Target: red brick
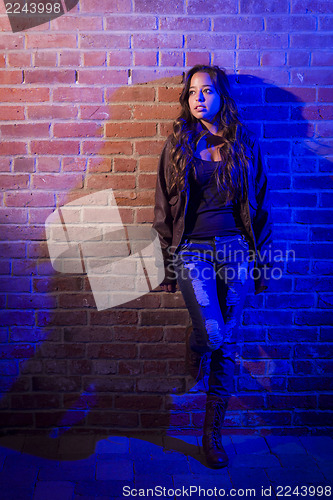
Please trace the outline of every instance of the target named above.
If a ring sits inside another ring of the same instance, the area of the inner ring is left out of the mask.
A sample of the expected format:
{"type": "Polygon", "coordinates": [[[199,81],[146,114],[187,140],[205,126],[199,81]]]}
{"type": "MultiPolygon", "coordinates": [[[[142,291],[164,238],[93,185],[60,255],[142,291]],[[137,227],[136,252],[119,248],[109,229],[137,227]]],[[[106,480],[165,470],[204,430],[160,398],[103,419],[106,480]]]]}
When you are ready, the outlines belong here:
{"type": "Polygon", "coordinates": [[[73,123],[67,122],[65,123],[55,123],[53,129],[53,136],[62,138],[63,137],[101,137],[103,134],[103,129],[100,125],[90,122],[82,123],[73,123]]]}
{"type": "Polygon", "coordinates": [[[61,392],[69,392],[76,391],[81,389],[81,377],[77,376],[69,376],[71,377],[61,376],[56,377],[54,376],[33,376],[32,381],[33,391],[61,392]]]}
{"type": "Polygon", "coordinates": [[[171,0],[167,3],[162,0],[136,0],[135,5],[135,12],[143,13],[162,14],[169,13],[176,14],[180,14],[184,13],[184,4],[182,0],[171,0]]]}
{"type": "Polygon", "coordinates": [[[35,167],[34,166],[34,158],[23,158],[17,157],[19,158],[14,158],[14,172],[33,172],[35,167]]]}
{"type": "Polygon", "coordinates": [[[8,412],[2,411],[1,418],[1,425],[4,429],[5,427],[10,428],[14,427],[31,428],[33,425],[34,418],[32,413],[24,412],[14,412],[12,411],[8,412]]]}
{"type": "Polygon", "coordinates": [[[102,22],[103,20],[101,16],[94,16],[92,15],[88,16],[72,15],[68,16],[65,15],[52,20],[52,29],[59,31],[68,31],[73,32],[74,30],[83,31],[102,31],[103,29],[102,22]]]}
{"type": "Polygon", "coordinates": [[[146,375],[166,375],[167,373],[167,369],[168,365],[166,361],[165,362],[159,361],[161,360],[155,361],[148,360],[150,361],[145,361],[143,364],[143,373],[146,375]]]}
{"type": "Polygon", "coordinates": [[[46,222],[47,217],[53,213],[53,209],[51,208],[31,208],[29,211],[29,222],[32,224],[42,224],[46,222]]]}
{"type": "Polygon", "coordinates": [[[30,120],[48,119],[49,120],[51,116],[54,119],[67,119],[76,118],[78,115],[78,111],[77,107],[73,106],[61,105],[41,105],[37,106],[27,106],[27,115],[30,120]]]}
{"type": "Polygon", "coordinates": [[[110,172],[111,170],[111,160],[112,159],[103,157],[99,158],[100,157],[96,157],[92,158],[88,159],[87,169],[89,173],[100,172],[100,173],[105,172],[110,172]]]}
{"type": "Polygon", "coordinates": [[[0,242],[0,249],[1,255],[4,255],[11,258],[20,258],[25,257],[26,253],[25,247],[25,243],[11,242],[0,242]]]}
{"type": "Polygon", "coordinates": [[[228,16],[219,16],[214,19],[214,32],[233,33],[239,33],[251,31],[258,32],[264,30],[264,21],[262,17],[256,16],[246,17],[248,16],[236,16],[232,17],[228,16]]]}
{"type": "Polygon", "coordinates": [[[116,189],[134,189],[136,181],[135,175],[126,174],[125,176],[120,174],[104,174],[106,175],[99,174],[88,176],[86,180],[86,185],[88,189],[107,189],[111,188],[116,189]]]}
{"type": "MultiPolygon", "coordinates": [[[[10,359],[31,358],[35,353],[35,347],[30,344],[9,344],[1,346],[0,359],[10,359]]],[[[21,324],[32,325],[32,322],[28,320],[32,316],[25,310],[19,317],[18,312],[9,312],[5,314],[0,311],[1,319],[6,321],[1,323],[3,325],[7,324],[7,320],[11,318],[15,319],[15,315],[19,319],[23,319],[23,315],[27,315],[27,321],[24,323],[22,320],[21,324]]],[[[9,326],[13,326],[12,322],[9,326]]]]}
{"type": "Polygon", "coordinates": [[[315,51],[312,55],[311,66],[327,66],[331,67],[333,64],[333,55],[329,53],[315,51]]]}
{"type": "Polygon", "coordinates": [[[34,174],[32,182],[34,189],[53,190],[66,190],[66,191],[75,187],[78,188],[83,188],[83,179],[81,174],[74,174],[68,173],[60,175],[46,174],[34,174]]]}
{"type": "Polygon", "coordinates": [[[168,122],[170,123],[161,123],[160,126],[160,136],[166,138],[173,132],[173,126],[172,122],[168,122]]]}
{"type": "Polygon", "coordinates": [[[0,106],[0,120],[24,120],[24,109],[23,107],[13,106],[0,106]]]}
{"type": "Polygon", "coordinates": [[[108,58],[107,65],[110,66],[122,67],[123,66],[127,67],[131,65],[132,61],[132,53],[128,50],[114,50],[109,53],[108,58]]]}
{"type": "MultiPolygon", "coordinates": [[[[100,69],[102,66],[106,66],[107,57],[107,53],[104,49],[104,51],[91,51],[83,52],[83,56],[84,66],[98,66],[100,69]]],[[[125,55],[126,51],[124,51],[125,55]]]]}
{"type": "Polygon", "coordinates": [[[37,160],[37,172],[60,172],[60,159],[57,155],[57,157],[50,157],[52,156],[44,157],[40,156],[37,160]]]}
{"type": "Polygon", "coordinates": [[[11,225],[7,225],[2,231],[2,238],[10,240],[17,240],[17,239],[30,241],[35,240],[40,240],[45,239],[45,229],[44,225],[38,226],[33,225],[25,226],[11,225]]]}
{"type": "Polygon", "coordinates": [[[36,69],[31,70],[25,70],[25,82],[28,84],[44,84],[62,83],[75,84],[75,74],[74,70],[62,69],[54,70],[36,69]]]}
{"type": "Polygon", "coordinates": [[[0,223],[5,224],[5,223],[14,224],[20,224],[27,223],[28,211],[26,208],[9,208],[5,207],[7,208],[0,208],[0,223]]]}
{"type": "Polygon", "coordinates": [[[30,65],[31,67],[31,53],[26,51],[21,51],[19,52],[14,52],[10,53],[10,51],[7,55],[7,62],[9,67],[17,67],[21,68],[25,66],[29,67],[30,65]]]}
{"type": "Polygon", "coordinates": [[[266,31],[279,32],[287,32],[292,33],[296,31],[316,31],[316,21],[315,17],[306,15],[302,16],[289,16],[277,16],[267,17],[265,21],[266,23],[266,31]]]}
{"type": "Polygon", "coordinates": [[[126,138],[139,137],[151,137],[156,135],[156,122],[149,123],[145,122],[127,122],[125,123],[107,123],[105,129],[106,137],[115,137],[113,138],[122,137],[126,138]]]}
{"type": "Polygon", "coordinates": [[[131,118],[131,106],[123,104],[124,105],[114,105],[110,104],[105,106],[88,106],[90,105],[80,107],[80,114],[82,119],[97,120],[104,120],[108,119],[113,120],[125,120],[131,118]]]}
{"type": "Polygon", "coordinates": [[[152,396],[146,395],[145,396],[141,395],[115,395],[115,408],[136,411],[144,410],[161,409],[163,404],[163,400],[161,396],[157,396],[153,395],[152,396]]]}
{"type": "Polygon", "coordinates": [[[70,33],[71,34],[53,33],[42,33],[34,34],[27,32],[26,35],[26,49],[35,48],[39,50],[51,48],[59,49],[60,48],[77,48],[77,38],[76,34],[70,33]]]}
{"type": "Polygon", "coordinates": [[[139,159],[139,171],[142,172],[155,172],[157,171],[158,159],[157,157],[144,157],[139,159]]]}
{"type": "Polygon", "coordinates": [[[29,88],[25,89],[19,88],[1,88],[1,101],[4,102],[44,102],[49,100],[49,96],[50,92],[48,88],[29,88]]]}
{"type": "Polygon", "coordinates": [[[322,85],[330,85],[332,81],[332,74],[331,69],[322,68],[318,69],[307,68],[304,70],[291,70],[291,84],[298,84],[302,83],[304,85],[318,85],[318,81],[322,85]]]}
{"type": "Polygon", "coordinates": [[[154,212],[153,208],[141,208],[136,210],[136,219],[137,223],[152,223],[154,219],[154,212]]]}
{"type": "Polygon", "coordinates": [[[319,30],[322,30],[333,31],[333,17],[331,16],[320,16],[319,19],[319,30]]]}
{"type": "Polygon", "coordinates": [[[158,53],[157,55],[156,49],[155,51],[143,50],[145,51],[135,51],[134,54],[134,64],[137,66],[141,66],[139,65],[146,66],[155,66],[158,64],[157,57],[158,53]]]}
{"type": "Polygon", "coordinates": [[[88,87],[73,88],[65,87],[58,87],[54,89],[53,98],[54,102],[71,102],[69,103],[78,102],[88,102],[90,105],[92,102],[103,103],[103,89],[88,87]]]}
{"type": "Polygon", "coordinates": [[[291,39],[290,44],[291,48],[300,48],[307,49],[305,48],[318,49],[325,49],[333,45],[333,35],[326,35],[314,33],[310,36],[307,34],[301,34],[291,35],[291,39]]]}
{"type": "Polygon", "coordinates": [[[152,49],[156,50],[160,48],[183,48],[183,38],[181,34],[147,34],[143,34],[133,34],[133,46],[135,50],[140,49],[152,49]]]}
{"type": "Polygon", "coordinates": [[[23,75],[22,71],[16,70],[12,71],[6,70],[1,70],[0,73],[0,85],[9,85],[22,84],[23,82],[23,75]]]}
{"type": "Polygon", "coordinates": [[[138,187],[141,189],[154,189],[156,186],[156,174],[141,174],[139,177],[139,183],[138,187]]]}
{"type": "Polygon", "coordinates": [[[122,154],[128,155],[132,154],[132,144],[128,141],[108,141],[104,140],[100,141],[89,141],[84,141],[82,147],[82,154],[97,154],[101,155],[122,154]]]}
{"type": "Polygon", "coordinates": [[[293,0],[291,7],[291,12],[296,14],[300,13],[309,14],[313,13],[317,14],[321,13],[324,14],[328,14],[333,13],[333,6],[331,0],[293,0]]]}
{"type": "Polygon", "coordinates": [[[37,322],[38,326],[57,325],[57,326],[74,325],[87,325],[87,315],[86,311],[55,311],[51,310],[49,311],[37,311],[37,322]]]}
{"type": "Polygon", "coordinates": [[[318,98],[319,102],[333,102],[332,88],[319,88],[318,91],[318,98]]]}
{"type": "Polygon", "coordinates": [[[271,0],[268,2],[265,0],[241,0],[240,5],[240,13],[257,14],[267,14],[267,12],[272,13],[288,13],[289,9],[289,0],[271,0]]]}
{"type": "Polygon", "coordinates": [[[113,168],[114,172],[134,172],[136,169],[137,164],[137,160],[128,158],[116,158],[114,159],[113,168]]]}
{"type": "Polygon", "coordinates": [[[100,69],[90,70],[84,69],[78,71],[78,80],[79,84],[103,85],[107,84],[118,85],[123,85],[127,84],[128,74],[128,70],[117,70],[107,68],[109,69],[99,70],[100,69]]]}
{"type": "Polygon", "coordinates": [[[255,35],[253,34],[239,34],[239,49],[257,49],[259,50],[264,49],[282,49],[288,47],[288,34],[269,34],[268,33],[255,35]]]}
{"type": "MultiPolygon", "coordinates": [[[[64,327],[64,340],[67,342],[102,342],[106,342],[113,338],[112,331],[110,327],[99,327],[64,327]]],[[[63,294],[64,301],[68,294],[63,294]]]]}
{"type": "Polygon", "coordinates": [[[117,363],[116,361],[104,359],[100,360],[97,359],[92,361],[93,369],[93,373],[101,375],[108,375],[117,373],[117,363]]]}
{"type": "Polygon", "coordinates": [[[184,391],[184,387],[185,383],[184,378],[171,378],[152,377],[148,378],[142,378],[138,379],[137,384],[137,392],[152,392],[169,394],[170,393],[180,393],[184,391]]]}
{"type": "Polygon", "coordinates": [[[24,41],[25,35],[19,34],[15,34],[11,33],[11,34],[2,33],[0,43],[0,50],[7,50],[5,51],[13,50],[17,50],[24,49],[24,41]]]}
{"type": "Polygon", "coordinates": [[[108,411],[102,412],[90,411],[87,417],[87,424],[90,425],[99,427],[103,426],[114,429],[115,427],[124,428],[134,428],[138,426],[138,414],[133,412],[134,413],[116,413],[108,411]]]}
{"type": "Polygon", "coordinates": [[[156,16],[132,16],[134,15],[126,16],[120,16],[114,15],[110,16],[106,15],[104,17],[106,24],[105,30],[110,31],[114,30],[117,31],[123,30],[132,32],[137,31],[143,31],[156,30],[157,28],[156,16]]]}
{"type": "Polygon", "coordinates": [[[114,49],[129,48],[130,44],[130,34],[103,34],[81,34],[79,42],[81,50],[87,48],[91,49],[100,48],[104,48],[108,50],[114,49]]]}
{"type": "Polygon", "coordinates": [[[5,54],[1,54],[0,57],[0,68],[4,68],[6,65],[6,59],[5,54]]]}
{"type": "Polygon", "coordinates": [[[106,312],[91,312],[90,317],[90,325],[107,325],[111,326],[116,325],[137,324],[138,320],[137,312],[130,310],[118,310],[114,309],[106,312]]]}
{"type": "MultiPolygon", "coordinates": [[[[190,49],[200,50],[207,49],[211,51],[215,49],[221,49],[222,47],[225,49],[235,49],[236,38],[234,34],[232,35],[222,35],[214,33],[210,34],[194,34],[188,35],[187,40],[187,48],[190,49]]],[[[248,35],[239,35],[240,38],[248,35]]]]}
{"type": "Polygon", "coordinates": [[[144,343],[140,345],[140,359],[154,359],[159,360],[166,359],[168,360],[173,358],[176,359],[183,359],[185,355],[185,345],[179,345],[178,343],[158,344],[144,344],[144,343]]]}
{"type": "MultiPolygon", "coordinates": [[[[3,157],[5,158],[0,158],[0,172],[10,172],[11,170],[11,164],[12,166],[11,158],[6,157],[8,158],[3,157]]],[[[0,198],[0,202],[2,205],[3,199],[3,193],[1,193],[0,198]]]]}
{"type": "Polygon", "coordinates": [[[157,155],[161,154],[162,149],[165,141],[160,141],[156,140],[154,141],[144,141],[136,142],[135,145],[135,152],[139,154],[140,156],[143,155],[149,155],[147,154],[157,155]]]}
{"type": "Polygon", "coordinates": [[[310,58],[311,54],[310,51],[294,50],[287,53],[287,61],[290,66],[309,66],[310,64],[310,58]]]}
{"type": "Polygon", "coordinates": [[[27,188],[29,183],[29,176],[24,174],[20,175],[20,174],[13,175],[1,174],[0,177],[0,181],[1,189],[10,190],[15,190],[25,188],[27,188]]]}
{"type": "Polygon", "coordinates": [[[155,90],[153,87],[148,87],[144,85],[138,85],[134,86],[123,87],[118,89],[106,89],[106,102],[117,103],[130,103],[138,101],[140,102],[142,101],[146,103],[150,101],[154,102],[155,90]]]}
{"type": "Polygon", "coordinates": [[[44,358],[69,359],[78,358],[82,358],[85,354],[85,345],[77,343],[69,343],[61,344],[45,341],[39,348],[39,357],[44,358]]]}
{"type": "Polygon", "coordinates": [[[281,51],[263,51],[261,55],[261,59],[260,64],[262,66],[281,67],[285,65],[286,63],[286,53],[281,51]]]}
{"type": "Polygon", "coordinates": [[[26,206],[47,207],[55,207],[55,199],[53,193],[44,193],[29,191],[31,192],[24,192],[20,192],[6,193],[5,197],[7,206],[20,207],[26,206]]]}
{"type": "MultiPolygon", "coordinates": [[[[113,339],[119,341],[132,341],[140,343],[145,342],[158,342],[163,340],[163,327],[140,327],[136,325],[132,326],[120,325],[122,326],[113,326],[113,339]]],[[[155,304],[157,308],[159,306],[155,304]]]]}
{"type": "Polygon", "coordinates": [[[81,12],[90,12],[94,14],[97,13],[127,13],[132,11],[132,7],[131,0],[122,0],[120,3],[119,0],[81,0],[80,6],[81,12]]]}
{"type": "Polygon", "coordinates": [[[141,373],[141,363],[138,361],[119,361],[118,366],[118,371],[119,375],[131,375],[129,376],[137,375],[141,373]]]}
{"type": "Polygon", "coordinates": [[[56,51],[41,51],[36,51],[33,55],[34,67],[55,67],[57,64],[57,55],[56,51]]]}
{"type": "MultiPolygon", "coordinates": [[[[203,31],[201,32],[209,31],[210,27],[210,19],[201,17],[200,18],[190,17],[191,16],[184,17],[176,16],[178,17],[171,16],[169,17],[160,17],[160,29],[167,31],[174,31],[172,30],[180,31],[184,33],[188,33],[192,31],[203,31]]],[[[199,14],[203,14],[202,12],[199,14]]]]}
{"type": "Polygon", "coordinates": [[[12,408],[21,410],[26,409],[44,409],[48,408],[51,409],[56,408],[60,408],[60,395],[44,393],[40,393],[38,394],[24,394],[18,395],[12,394],[11,400],[12,408]]]}
{"type": "Polygon", "coordinates": [[[169,86],[165,87],[158,87],[158,100],[159,102],[178,103],[181,91],[181,87],[176,87],[169,86]]]}
{"type": "Polygon", "coordinates": [[[35,124],[30,123],[26,124],[27,123],[23,124],[19,124],[11,125],[2,125],[1,128],[2,135],[5,137],[12,137],[16,138],[25,137],[49,137],[49,124],[45,123],[35,124]]]}
{"type": "MultiPolygon", "coordinates": [[[[185,55],[185,65],[190,67],[195,65],[198,64],[210,64],[210,53],[207,51],[201,51],[191,50],[190,52],[186,52],[185,55]]],[[[214,56],[215,58],[215,53],[214,56]]]]}
{"type": "Polygon", "coordinates": [[[76,68],[75,69],[80,66],[81,66],[81,56],[80,52],[75,52],[67,50],[64,51],[59,53],[59,66],[73,66],[76,68]]]}
{"type": "Polygon", "coordinates": [[[63,160],[62,171],[65,172],[85,172],[87,167],[87,160],[86,158],[74,157],[70,157],[68,158],[64,158],[63,160]]]}
{"type": "Polygon", "coordinates": [[[41,154],[39,155],[47,154],[57,154],[61,155],[68,154],[79,154],[79,141],[70,141],[52,140],[47,141],[31,141],[31,154],[41,154]]]}
{"type": "Polygon", "coordinates": [[[252,51],[247,50],[245,51],[238,51],[237,56],[236,54],[237,60],[237,66],[240,67],[255,67],[259,65],[260,61],[260,57],[259,52],[258,50],[252,51]]]}
{"type": "Polygon", "coordinates": [[[170,105],[157,104],[153,105],[134,105],[133,110],[133,118],[140,120],[162,120],[166,119],[173,120],[180,114],[181,109],[179,105],[170,105]]]}

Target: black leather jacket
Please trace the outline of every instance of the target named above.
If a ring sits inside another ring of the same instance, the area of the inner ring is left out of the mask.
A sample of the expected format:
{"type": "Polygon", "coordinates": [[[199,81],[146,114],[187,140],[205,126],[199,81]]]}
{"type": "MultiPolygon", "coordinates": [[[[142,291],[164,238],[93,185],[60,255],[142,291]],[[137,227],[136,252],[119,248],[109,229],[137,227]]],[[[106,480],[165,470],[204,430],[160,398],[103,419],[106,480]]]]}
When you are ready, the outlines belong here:
{"type": "MultiPolygon", "coordinates": [[[[267,288],[273,264],[272,233],[272,226],[269,193],[267,186],[267,179],[258,142],[252,133],[247,131],[243,133],[243,143],[245,147],[245,153],[249,160],[246,193],[245,199],[240,202],[240,214],[245,233],[250,243],[251,253],[255,261],[255,292],[259,293],[267,288]]],[[[170,192],[170,172],[169,155],[171,144],[171,136],[169,136],[165,144],[160,157],[156,187],[154,217],[153,227],[158,233],[162,250],[163,262],[157,262],[157,266],[164,266],[165,276],[163,283],[172,283],[176,278],[172,265],[174,253],[181,243],[185,224],[185,218],[189,195],[189,190],[180,192],[170,192]]]]}

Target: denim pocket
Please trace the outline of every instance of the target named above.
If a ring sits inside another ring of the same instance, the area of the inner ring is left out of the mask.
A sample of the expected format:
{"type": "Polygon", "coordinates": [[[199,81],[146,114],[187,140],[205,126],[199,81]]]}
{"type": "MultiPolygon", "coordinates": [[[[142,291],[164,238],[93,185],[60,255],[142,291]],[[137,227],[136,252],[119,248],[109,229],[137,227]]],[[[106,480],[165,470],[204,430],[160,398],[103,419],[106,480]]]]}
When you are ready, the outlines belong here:
{"type": "Polygon", "coordinates": [[[243,234],[239,236],[238,239],[239,242],[242,247],[248,250],[249,248],[249,243],[245,236],[243,234]]]}

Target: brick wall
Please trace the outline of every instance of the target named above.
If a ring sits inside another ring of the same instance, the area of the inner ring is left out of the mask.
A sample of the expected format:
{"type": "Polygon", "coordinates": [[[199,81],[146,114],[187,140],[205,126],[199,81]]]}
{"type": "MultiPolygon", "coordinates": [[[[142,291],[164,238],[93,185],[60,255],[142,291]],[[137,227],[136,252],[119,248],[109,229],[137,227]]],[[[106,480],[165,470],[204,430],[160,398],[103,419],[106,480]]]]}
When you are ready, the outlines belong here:
{"type": "Polygon", "coordinates": [[[1,4],[0,108],[1,262],[0,280],[1,418],[5,432],[47,432],[55,436],[69,428],[73,432],[101,431],[126,433],[140,429],[200,432],[204,394],[187,394],[192,382],[184,368],[184,335],[189,318],[179,291],[173,295],[156,290],[118,307],[97,311],[86,274],[63,274],[52,269],[46,243],[45,220],[56,208],[87,195],[113,188],[124,224],[150,224],[152,220],[155,179],[158,155],[179,109],[177,104],[183,71],[196,63],[214,63],[226,68],[245,121],[259,135],[265,155],[272,195],[276,245],[281,254],[281,278],[273,281],[270,291],[255,297],[249,294],[244,312],[235,382],[237,394],[232,400],[226,423],[231,433],[328,433],[332,422],[331,390],[332,274],[332,143],[333,91],[332,87],[333,3],[325,0],[227,0],[211,2],[200,0],[81,0],[69,13],[42,25],[13,34],[1,4]]]}

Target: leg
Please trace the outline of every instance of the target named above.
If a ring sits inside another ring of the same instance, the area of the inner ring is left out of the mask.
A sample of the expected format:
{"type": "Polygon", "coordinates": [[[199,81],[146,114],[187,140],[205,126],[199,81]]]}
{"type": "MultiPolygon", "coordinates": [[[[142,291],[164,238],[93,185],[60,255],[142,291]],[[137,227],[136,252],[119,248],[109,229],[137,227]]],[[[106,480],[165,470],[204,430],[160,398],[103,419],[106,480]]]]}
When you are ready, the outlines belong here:
{"type": "MultiPolygon", "coordinates": [[[[220,307],[225,323],[225,334],[224,341],[220,348],[214,351],[211,358],[208,395],[207,396],[205,421],[204,426],[203,445],[208,465],[214,468],[218,468],[226,466],[228,462],[228,458],[222,446],[221,433],[229,398],[234,391],[234,374],[237,331],[246,295],[248,289],[250,264],[247,259],[248,253],[243,251],[237,252],[241,246],[248,250],[247,243],[242,239],[235,238],[229,245],[231,252],[224,252],[222,262],[218,264],[218,276],[217,285],[220,307]]],[[[217,255],[219,249],[217,241],[217,255]]]]}
{"type": "Polygon", "coordinates": [[[181,291],[192,320],[193,330],[190,340],[190,345],[193,350],[202,354],[207,352],[211,352],[218,348],[222,345],[225,332],[225,324],[220,307],[219,298],[217,290],[216,277],[214,261],[214,245],[206,241],[201,241],[195,240],[180,248],[175,265],[179,287],[181,291]]]}

